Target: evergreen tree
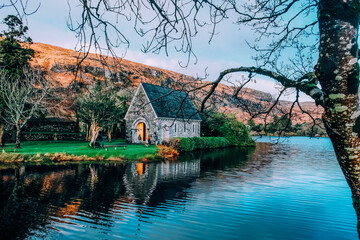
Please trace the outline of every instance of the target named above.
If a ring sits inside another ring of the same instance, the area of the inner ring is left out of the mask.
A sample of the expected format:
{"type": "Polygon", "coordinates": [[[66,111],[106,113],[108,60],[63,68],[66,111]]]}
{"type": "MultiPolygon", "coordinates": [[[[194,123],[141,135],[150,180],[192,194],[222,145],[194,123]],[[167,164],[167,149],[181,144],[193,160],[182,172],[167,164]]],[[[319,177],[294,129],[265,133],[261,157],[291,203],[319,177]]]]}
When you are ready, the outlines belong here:
{"type": "Polygon", "coordinates": [[[4,24],[7,25],[8,29],[0,33],[1,40],[0,41],[0,68],[6,71],[7,74],[23,75],[23,69],[29,66],[29,60],[34,56],[34,50],[24,47],[19,43],[24,42],[30,43],[32,42],[31,38],[27,37],[26,34],[28,30],[28,27],[23,25],[22,21],[16,16],[12,15],[8,15],[3,21],[4,24]]]}
{"type": "MultiPolygon", "coordinates": [[[[22,47],[20,43],[25,42],[31,43],[32,42],[31,38],[27,37],[26,34],[28,30],[28,27],[23,25],[22,21],[16,16],[12,15],[8,15],[8,16],[4,18],[3,22],[7,27],[8,29],[1,32],[0,35],[0,69],[3,75],[4,74],[8,76],[3,78],[2,77],[2,81],[11,81],[11,79],[17,79],[20,77],[24,77],[24,68],[27,68],[29,65],[29,61],[34,54],[34,50],[22,47]]],[[[6,109],[5,103],[1,100],[0,101],[0,144],[2,144],[2,138],[4,131],[5,122],[4,120],[6,109]]],[[[1,95],[5,93],[1,92],[0,95],[0,99],[1,99],[5,99],[1,95]]]]}

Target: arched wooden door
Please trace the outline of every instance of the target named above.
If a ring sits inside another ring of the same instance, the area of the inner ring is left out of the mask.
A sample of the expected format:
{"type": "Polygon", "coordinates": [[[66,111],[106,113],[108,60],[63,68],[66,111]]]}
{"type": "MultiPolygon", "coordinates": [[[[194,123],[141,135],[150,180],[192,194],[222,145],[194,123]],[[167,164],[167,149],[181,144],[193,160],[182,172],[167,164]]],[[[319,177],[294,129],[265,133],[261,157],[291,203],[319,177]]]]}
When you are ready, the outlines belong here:
{"type": "Polygon", "coordinates": [[[137,125],[138,137],[139,135],[141,136],[141,140],[144,141],[146,141],[147,137],[147,128],[145,123],[142,122],[137,125]]]}

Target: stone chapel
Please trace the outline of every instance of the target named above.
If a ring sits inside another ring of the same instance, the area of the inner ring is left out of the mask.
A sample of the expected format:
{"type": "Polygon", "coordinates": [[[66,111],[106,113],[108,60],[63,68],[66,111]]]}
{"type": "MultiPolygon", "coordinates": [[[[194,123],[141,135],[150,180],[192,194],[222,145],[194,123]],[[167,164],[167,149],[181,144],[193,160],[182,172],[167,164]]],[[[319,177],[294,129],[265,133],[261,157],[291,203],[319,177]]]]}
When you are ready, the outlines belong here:
{"type": "Polygon", "coordinates": [[[141,83],[138,87],[125,116],[126,124],[126,138],[129,143],[138,143],[140,137],[140,142],[145,142],[149,136],[152,142],[157,138],[159,143],[160,143],[174,137],[189,137],[200,136],[200,127],[201,119],[191,100],[186,92],[179,90],[175,90],[168,88],[146,83],[141,83]]]}

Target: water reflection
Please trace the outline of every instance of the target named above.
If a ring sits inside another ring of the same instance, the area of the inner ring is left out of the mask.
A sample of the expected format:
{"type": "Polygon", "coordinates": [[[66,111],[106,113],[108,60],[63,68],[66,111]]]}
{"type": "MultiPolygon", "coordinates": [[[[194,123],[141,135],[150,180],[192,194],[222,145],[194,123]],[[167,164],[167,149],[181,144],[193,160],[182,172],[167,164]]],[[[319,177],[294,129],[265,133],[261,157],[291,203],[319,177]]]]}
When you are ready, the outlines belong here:
{"type": "Polygon", "coordinates": [[[14,169],[13,172],[9,171],[2,171],[1,212],[1,239],[24,238],[29,232],[29,230],[44,230],[51,220],[66,222],[69,216],[77,215],[80,210],[88,212],[91,212],[91,218],[95,222],[102,218],[102,214],[108,212],[114,201],[119,196],[124,195],[125,189],[121,181],[125,167],[124,165],[115,164],[107,166],[93,165],[81,165],[49,167],[29,167],[24,171],[20,169],[14,169]]]}
{"type": "MultiPolygon", "coordinates": [[[[205,239],[209,238],[236,239],[255,235],[245,229],[250,229],[248,224],[256,224],[266,219],[261,208],[264,199],[287,208],[280,200],[276,203],[276,198],[289,197],[292,191],[283,193],[283,187],[280,183],[282,170],[275,170],[274,166],[287,169],[291,173],[291,168],[284,159],[302,154],[298,149],[287,149],[283,146],[274,146],[267,144],[261,144],[255,149],[221,149],[208,152],[198,152],[183,156],[180,161],[172,162],[120,164],[120,163],[67,165],[63,166],[32,166],[0,170],[0,239],[44,238],[49,239],[100,239],[124,238],[159,239],[205,239]]],[[[268,207],[269,215],[273,217],[279,209],[275,205],[268,207]]],[[[274,236],[267,239],[303,239],[298,237],[284,237],[274,236]]],[[[290,176],[286,178],[286,183],[301,184],[290,176]]],[[[267,223],[263,231],[268,234],[267,223]]],[[[257,240],[267,237],[260,234],[257,240]]],[[[293,212],[292,208],[286,211],[293,212]]],[[[307,164],[303,163],[300,168],[307,164]]]]}
{"type": "MultiPolygon", "coordinates": [[[[227,149],[215,151],[211,154],[198,153],[189,156],[185,156],[183,160],[177,162],[114,164],[103,164],[52,166],[31,166],[5,170],[1,170],[1,200],[1,223],[1,239],[24,238],[35,232],[38,234],[51,228],[52,221],[71,224],[69,220],[80,218],[76,220],[85,221],[81,216],[86,213],[89,223],[105,226],[113,224],[111,219],[105,216],[115,210],[119,211],[123,204],[130,204],[140,212],[144,210],[143,206],[152,207],[151,212],[159,205],[176,199],[178,204],[184,204],[187,197],[186,189],[190,188],[192,183],[200,177],[213,171],[240,166],[245,164],[249,151],[245,150],[231,151],[227,149]],[[240,154],[241,158],[236,157],[240,154]]],[[[121,212],[126,215],[126,210],[121,212]]]]}

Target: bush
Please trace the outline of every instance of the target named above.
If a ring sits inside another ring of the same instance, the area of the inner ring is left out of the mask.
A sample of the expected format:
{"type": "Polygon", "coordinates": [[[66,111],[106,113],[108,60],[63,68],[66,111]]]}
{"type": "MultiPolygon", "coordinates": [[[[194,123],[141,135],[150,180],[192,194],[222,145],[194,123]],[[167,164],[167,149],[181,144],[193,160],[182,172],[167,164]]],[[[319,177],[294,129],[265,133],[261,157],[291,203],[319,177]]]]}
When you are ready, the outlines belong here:
{"type": "Polygon", "coordinates": [[[156,154],[157,157],[168,159],[172,159],[176,158],[179,154],[177,150],[171,146],[159,145],[157,145],[157,149],[156,154]]]}
{"type": "Polygon", "coordinates": [[[229,140],[223,137],[194,137],[190,138],[174,138],[170,139],[167,143],[167,145],[172,147],[180,152],[185,152],[197,150],[202,149],[208,149],[217,148],[228,147],[232,145],[229,140]]]}
{"type": "Polygon", "coordinates": [[[207,130],[201,133],[205,134],[209,136],[224,137],[230,141],[231,145],[236,146],[246,146],[255,144],[250,136],[249,131],[245,125],[241,122],[237,120],[235,116],[230,114],[228,115],[224,113],[215,113],[205,118],[202,124],[202,131],[203,129],[207,130]]]}

